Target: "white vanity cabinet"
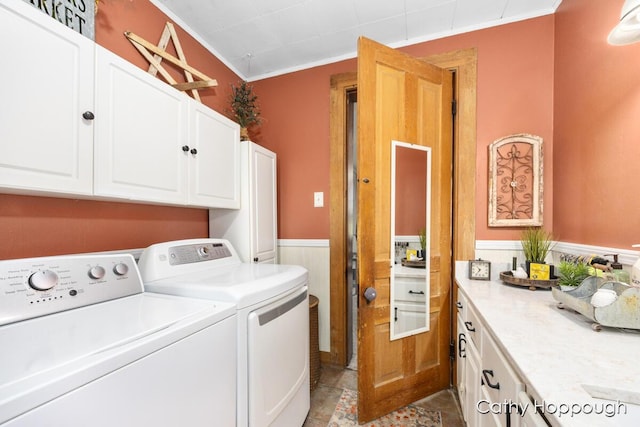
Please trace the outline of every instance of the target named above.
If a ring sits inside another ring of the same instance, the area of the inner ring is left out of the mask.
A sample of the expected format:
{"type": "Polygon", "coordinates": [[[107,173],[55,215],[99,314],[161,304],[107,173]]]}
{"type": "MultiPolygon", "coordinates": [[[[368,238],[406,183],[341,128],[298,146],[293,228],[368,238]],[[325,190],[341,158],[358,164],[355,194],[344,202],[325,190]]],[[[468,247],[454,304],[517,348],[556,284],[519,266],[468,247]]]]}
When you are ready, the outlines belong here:
{"type": "Polygon", "coordinates": [[[96,114],[95,159],[95,195],[105,197],[112,197],[157,203],[209,207],[239,208],[239,125],[204,105],[194,100],[107,50],[98,46],[96,50],[96,114]]]}
{"type": "Polygon", "coordinates": [[[210,209],[209,216],[210,237],[224,238],[230,240],[243,262],[256,263],[277,263],[277,256],[277,161],[275,153],[261,146],[250,141],[241,141],[240,146],[241,167],[240,172],[240,190],[241,198],[240,209],[236,210],[222,209],[210,209]]]}
{"type": "Polygon", "coordinates": [[[93,91],[94,45],[92,41],[61,24],[32,6],[20,0],[0,1],[0,37],[3,41],[2,48],[3,65],[0,69],[0,162],[0,186],[5,192],[91,195],[93,172],[93,120],[94,95],[93,91]]]}
{"type": "Polygon", "coordinates": [[[457,317],[458,350],[457,369],[457,387],[463,415],[467,426],[472,427],[478,426],[483,427],[495,426],[500,427],[539,427],[547,425],[543,418],[533,410],[531,402],[526,392],[526,386],[512,366],[489,329],[484,323],[472,301],[458,288],[457,317]],[[519,405],[524,408],[529,402],[529,410],[523,414],[518,411],[519,405]]]}

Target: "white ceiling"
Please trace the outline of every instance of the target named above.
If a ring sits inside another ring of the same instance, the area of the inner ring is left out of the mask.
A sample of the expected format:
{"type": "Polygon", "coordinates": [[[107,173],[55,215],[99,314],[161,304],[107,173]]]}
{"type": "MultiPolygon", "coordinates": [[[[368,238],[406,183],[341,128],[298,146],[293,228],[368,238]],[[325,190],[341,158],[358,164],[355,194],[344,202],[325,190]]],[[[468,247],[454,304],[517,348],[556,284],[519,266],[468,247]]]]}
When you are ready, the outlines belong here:
{"type": "Polygon", "coordinates": [[[562,0],[150,0],[176,23],[189,32],[201,43],[242,78],[252,81],[356,56],[357,38],[362,35],[392,47],[399,47],[461,33],[554,13],[562,0]]]}

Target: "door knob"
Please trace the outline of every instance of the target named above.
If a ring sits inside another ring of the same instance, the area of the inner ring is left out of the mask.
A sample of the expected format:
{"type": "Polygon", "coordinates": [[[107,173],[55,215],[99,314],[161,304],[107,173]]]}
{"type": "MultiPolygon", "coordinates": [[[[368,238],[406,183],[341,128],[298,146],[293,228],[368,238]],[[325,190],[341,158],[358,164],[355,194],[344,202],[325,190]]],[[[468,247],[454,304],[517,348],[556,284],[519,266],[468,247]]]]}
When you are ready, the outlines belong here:
{"type": "Polygon", "coordinates": [[[377,297],[377,293],[375,289],[373,287],[369,287],[365,289],[363,294],[365,299],[368,301],[366,302],[371,302],[377,297]]]}

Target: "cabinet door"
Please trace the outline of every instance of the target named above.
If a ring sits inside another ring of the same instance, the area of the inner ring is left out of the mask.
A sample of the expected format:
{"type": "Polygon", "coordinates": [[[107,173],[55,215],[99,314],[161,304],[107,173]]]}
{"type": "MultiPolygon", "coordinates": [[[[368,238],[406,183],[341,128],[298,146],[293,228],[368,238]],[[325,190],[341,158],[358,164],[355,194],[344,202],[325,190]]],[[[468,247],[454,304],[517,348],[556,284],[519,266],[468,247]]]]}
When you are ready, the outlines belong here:
{"type": "Polygon", "coordinates": [[[457,356],[456,361],[456,373],[458,397],[461,404],[462,413],[465,420],[467,419],[466,390],[466,369],[467,347],[464,329],[464,325],[462,315],[458,312],[457,319],[457,329],[456,352],[457,356]]]}
{"type": "Polygon", "coordinates": [[[276,258],[277,225],[276,210],[277,206],[276,177],[276,154],[256,144],[251,144],[250,156],[250,165],[252,169],[250,186],[251,220],[251,246],[252,258],[254,262],[262,262],[276,258]]]}
{"type": "Polygon", "coordinates": [[[542,414],[538,413],[534,408],[534,403],[528,396],[525,391],[520,391],[518,394],[517,403],[520,408],[528,408],[522,413],[517,414],[520,418],[520,427],[547,427],[548,425],[545,419],[542,414]]]}
{"type": "Polygon", "coordinates": [[[484,393],[490,401],[498,404],[506,402],[510,404],[501,413],[496,415],[503,425],[508,425],[512,427],[519,427],[520,417],[516,412],[517,408],[513,407],[517,401],[519,393],[524,390],[524,385],[514,371],[498,346],[488,333],[486,329],[482,329],[481,371],[480,371],[483,382],[482,388],[484,393]]]}
{"type": "Polygon", "coordinates": [[[466,346],[466,360],[465,387],[466,399],[464,403],[460,402],[466,406],[466,421],[468,427],[476,427],[480,425],[480,415],[478,407],[479,400],[481,399],[480,380],[480,370],[481,366],[479,353],[472,340],[467,339],[466,346]]]}
{"type": "Polygon", "coordinates": [[[98,46],[96,50],[96,134],[95,157],[95,194],[101,196],[114,197],[161,203],[187,204],[187,181],[186,168],[189,155],[187,145],[187,97],[157,78],[150,75],[116,55],[98,46]]]}
{"type": "Polygon", "coordinates": [[[93,153],[93,121],[83,119],[83,112],[93,110],[93,72],[94,42],[66,27],[30,5],[18,0],[8,0],[0,2],[0,36],[3,40],[2,47],[3,64],[0,68],[0,93],[2,97],[0,104],[0,186],[19,193],[46,192],[88,195],[92,193],[93,153]]]}
{"type": "Polygon", "coordinates": [[[190,108],[189,165],[189,204],[203,207],[240,208],[240,154],[239,125],[204,105],[189,99],[190,108]],[[190,152],[195,149],[195,154],[190,152]]]}

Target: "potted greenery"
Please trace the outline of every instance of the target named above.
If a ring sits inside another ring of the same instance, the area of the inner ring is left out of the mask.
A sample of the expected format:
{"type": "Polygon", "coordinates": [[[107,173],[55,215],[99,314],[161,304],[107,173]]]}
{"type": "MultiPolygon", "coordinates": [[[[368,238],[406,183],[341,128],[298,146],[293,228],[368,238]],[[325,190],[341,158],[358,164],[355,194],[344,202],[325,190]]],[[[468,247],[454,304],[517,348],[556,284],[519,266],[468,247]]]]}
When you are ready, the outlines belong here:
{"type": "Polygon", "coordinates": [[[558,281],[557,283],[563,291],[571,290],[581,284],[583,280],[587,278],[590,274],[590,266],[583,262],[574,263],[567,261],[561,261],[556,270],[558,281]]]}
{"type": "Polygon", "coordinates": [[[241,81],[236,85],[231,85],[231,94],[229,100],[233,116],[241,128],[240,136],[242,140],[249,140],[247,128],[251,125],[261,123],[260,112],[257,102],[258,97],[253,91],[253,86],[246,81],[241,81]]]}
{"type": "MultiPolygon", "coordinates": [[[[552,234],[540,228],[526,228],[521,235],[521,242],[526,262],[526,268],[527,274],[531,277],[530,265],[533,264],[541,265],[546,264],[546,257],[552,246],[552,234]]],[[[548,279],[552,278],[553,272],[550,265],[549,270],[548,279]]]]}
{"type": "Polygon", "coordinates": [[[426,255],[426,228],[424,227],[419,230],[419,239],[421,250],[421,255],[418,257],[424,258],[426,255]]]}

